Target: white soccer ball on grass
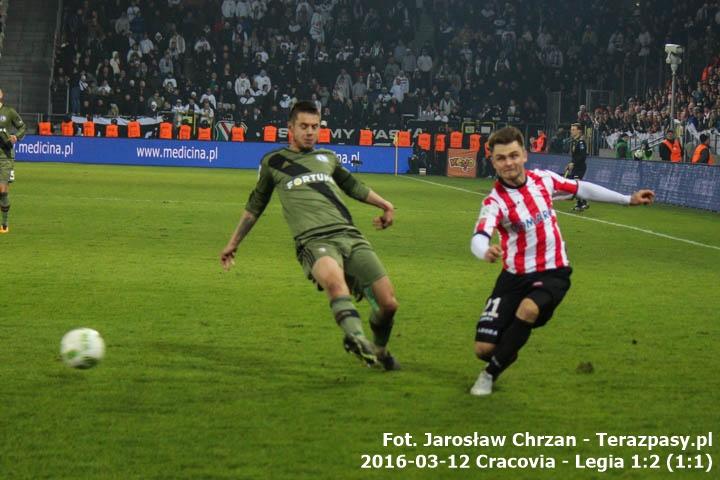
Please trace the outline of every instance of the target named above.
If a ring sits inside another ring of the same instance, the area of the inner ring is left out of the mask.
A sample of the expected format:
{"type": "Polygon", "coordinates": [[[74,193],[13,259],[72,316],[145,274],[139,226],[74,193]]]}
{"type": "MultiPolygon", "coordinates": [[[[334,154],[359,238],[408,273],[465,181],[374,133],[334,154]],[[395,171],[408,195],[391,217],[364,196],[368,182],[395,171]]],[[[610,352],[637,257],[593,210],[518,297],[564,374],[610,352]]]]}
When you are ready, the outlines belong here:
{"type": "Polygon", "coordinates": [[[91,368],[98,364],[104,356],[105,350],[105,344],[103,339],[97,331],[89,328],[78,328],[68,332],[62,337],[60,351],[63,362],[67,365],[73,368],[86,369],[91,368]]]}

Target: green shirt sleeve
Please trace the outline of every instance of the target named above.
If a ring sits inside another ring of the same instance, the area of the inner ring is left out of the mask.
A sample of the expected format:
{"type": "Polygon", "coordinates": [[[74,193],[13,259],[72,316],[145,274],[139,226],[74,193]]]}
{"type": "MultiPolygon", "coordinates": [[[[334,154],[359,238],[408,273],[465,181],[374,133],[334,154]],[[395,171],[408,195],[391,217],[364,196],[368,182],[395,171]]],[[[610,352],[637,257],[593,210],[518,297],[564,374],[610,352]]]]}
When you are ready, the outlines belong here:
{"type": "Polygon", "coordinates": [[[342,190],[349,196],[360,201],[365,201],[369,194],[370,189],[361,182],[354,178],[350,172],[338,163],[336,166],[332,176],[335,182],[341,190],[342,190]]]}
{"type": "Polygon", "coordinates": [[[26,131],[26,126],[25,124],[17,112],[13,111],[13,115],[12,122],[17,131],[15,135],[19,139],[17,140],[22,140],[25,135],[26,131]]]}
{"type": "Polygon", "coordinates": [[[266,159],[263,159],[259,167],[258,180],[256,186],[250,195],[247,203],[244,209],[256,216],[260,217],[270,201],[275,185],[274,180],[266,159]]]}

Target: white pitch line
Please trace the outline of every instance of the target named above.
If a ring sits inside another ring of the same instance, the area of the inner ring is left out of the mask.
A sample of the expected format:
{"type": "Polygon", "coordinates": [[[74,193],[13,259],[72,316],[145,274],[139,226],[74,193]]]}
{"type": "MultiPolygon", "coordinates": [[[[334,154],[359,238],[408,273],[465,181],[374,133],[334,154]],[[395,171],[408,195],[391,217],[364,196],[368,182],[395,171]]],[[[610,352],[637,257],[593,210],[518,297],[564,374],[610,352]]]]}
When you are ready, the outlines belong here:
{"type": "MultiPolygon", "coordinates": [[[[684,238],[671,236],[663,233],[628,225],[608,221],[559,211],[556,210],[557,213],[575,218],[604,224],[628,229],[644,233],[655,236],[693,245],[720,251],[720,247],[718,246],[705,244],[684,238]]],[[[427,180],[406,176],[402,176],[403,178],[447,188],[481,196],[487,195],[488,192],[479,192],[427,180]]]]}

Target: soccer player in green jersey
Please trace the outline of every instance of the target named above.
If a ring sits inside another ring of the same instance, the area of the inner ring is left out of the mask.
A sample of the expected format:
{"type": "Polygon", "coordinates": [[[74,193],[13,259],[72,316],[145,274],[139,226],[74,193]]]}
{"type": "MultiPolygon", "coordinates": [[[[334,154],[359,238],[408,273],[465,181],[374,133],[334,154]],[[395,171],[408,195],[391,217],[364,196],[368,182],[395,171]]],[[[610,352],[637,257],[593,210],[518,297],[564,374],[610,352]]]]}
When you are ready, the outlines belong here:
{"type": "Polygon", "coordinates": [[[339,162],[334,152],[326,149],[315,149],[320,123],[320,113],[313,102],[301,101],[296,103],[290,114],[289,129],[293,137],[289,147],[271,151],[262,158],[259,169],[259,179],[250,197],[237,227],[220,256],[223,267],[228,270],[233,263],[238,246],[255,224],[269,202],[274,191],[278,193],[285,218],[295,239],[297,257],[309,279],[313,280],[327,294],[335,320],[344,332],[343,343],[346,351],[353,353],[369,366],[379,365],[388,370],[398,369],[399,365],[387,349],[388,343],[398,306],[393,287],[382,264],[368,242],[354,224],[350,213],[340,195],[340,190],[355,199],[375,206],[383,210],[383,214],[372,221],[377,229],[385,229],[393,224],[394,206],[353,177],[339,162]],[[353,302],[351,293],[358,299],[367,298],[372,308],[370,319],[373,342],[365,337],[360,316],[353,302]]]}
{"type": "Polygon", "coordinates": [[[26,127],[22,120],[15,110],[5,105],[3,92],[0,88],[0,209],[1,215],[0,230],[0,234],[9,233],[8,218],[10,208],[9,191],[9,185],[14,179],[14,146],[18,140],[22,140],[25,134],[26,127]],[[14,129],[16,134],[11,134],[9,129],[14,129]]]}

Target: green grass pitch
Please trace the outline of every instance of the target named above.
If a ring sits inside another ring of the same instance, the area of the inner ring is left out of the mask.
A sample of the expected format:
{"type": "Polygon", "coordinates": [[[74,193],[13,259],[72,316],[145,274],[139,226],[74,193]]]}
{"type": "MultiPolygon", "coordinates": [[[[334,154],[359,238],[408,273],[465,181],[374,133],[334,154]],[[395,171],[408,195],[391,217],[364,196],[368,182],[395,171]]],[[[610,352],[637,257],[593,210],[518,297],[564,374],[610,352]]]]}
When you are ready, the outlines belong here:
{"type": "MultiPolygon", "coordinates": [[[[717,478],[717,466],[711,474],[630,468],[632,454],[677,453],[678,449],[599,448],[593,433],[636,434],[700,434],[717,429],[720,420],[718,360],[720,336],[720,218],[718,214],[658,205],[633,209],[594,203],[584,217],[635,226],[715,247],[700,246],[564,214],[559,219],[574,269],[572,288],[550,323],[534,333],[519,360],[502,378],[491,398],[472,398],[467,392],[483,365],[471,354],[475,323],[501,267],[478,262],[469,251],[470,234],[489,180],[427,179],[440,185],[399,177],[363,174],[360,178],[397,206],[396,226],[380,233],[370,228],[375,209],[346,198],[357,223],[374,246],[396,286],[400,306],[391,348],[405,369],[390,374],[365,368],[342,351],[340,330],[334,325],[325,297],[304,279],[276,198],[239,250],[234,270],[223,272],[217,257],[237,222],[257,175],[252,171],[21,163],[11,190],[11,232],[0,239],[0,479],[223,479],[456,478],[717,478]],[[361,470],[362,454],[420,454],[555,458],[555,470],[401,469],[361,470]],[[383,432],[410,433],[421,443],[426,431],[441,435],[468,435],[475,431],[484,434],[576,435],[580,443],[575,448],[382,447],[383,432]],[[99,330],[107,342],[106,359],[95,369],[75,372],[58,361],[59,338],[68,330],[81,325],[99,330]],[[603,474],[574,468],[576,453],[586,457],[622,457],[626,467],[603,474]],[[577,373],[579,362],[592,362],[594,373],[577,373]]],[[[714,447],[703,451],[719,461],[716,437],[714,447]]],[[[568,213],[571,203],[560,201],[555,208],[568,213]]]]}

